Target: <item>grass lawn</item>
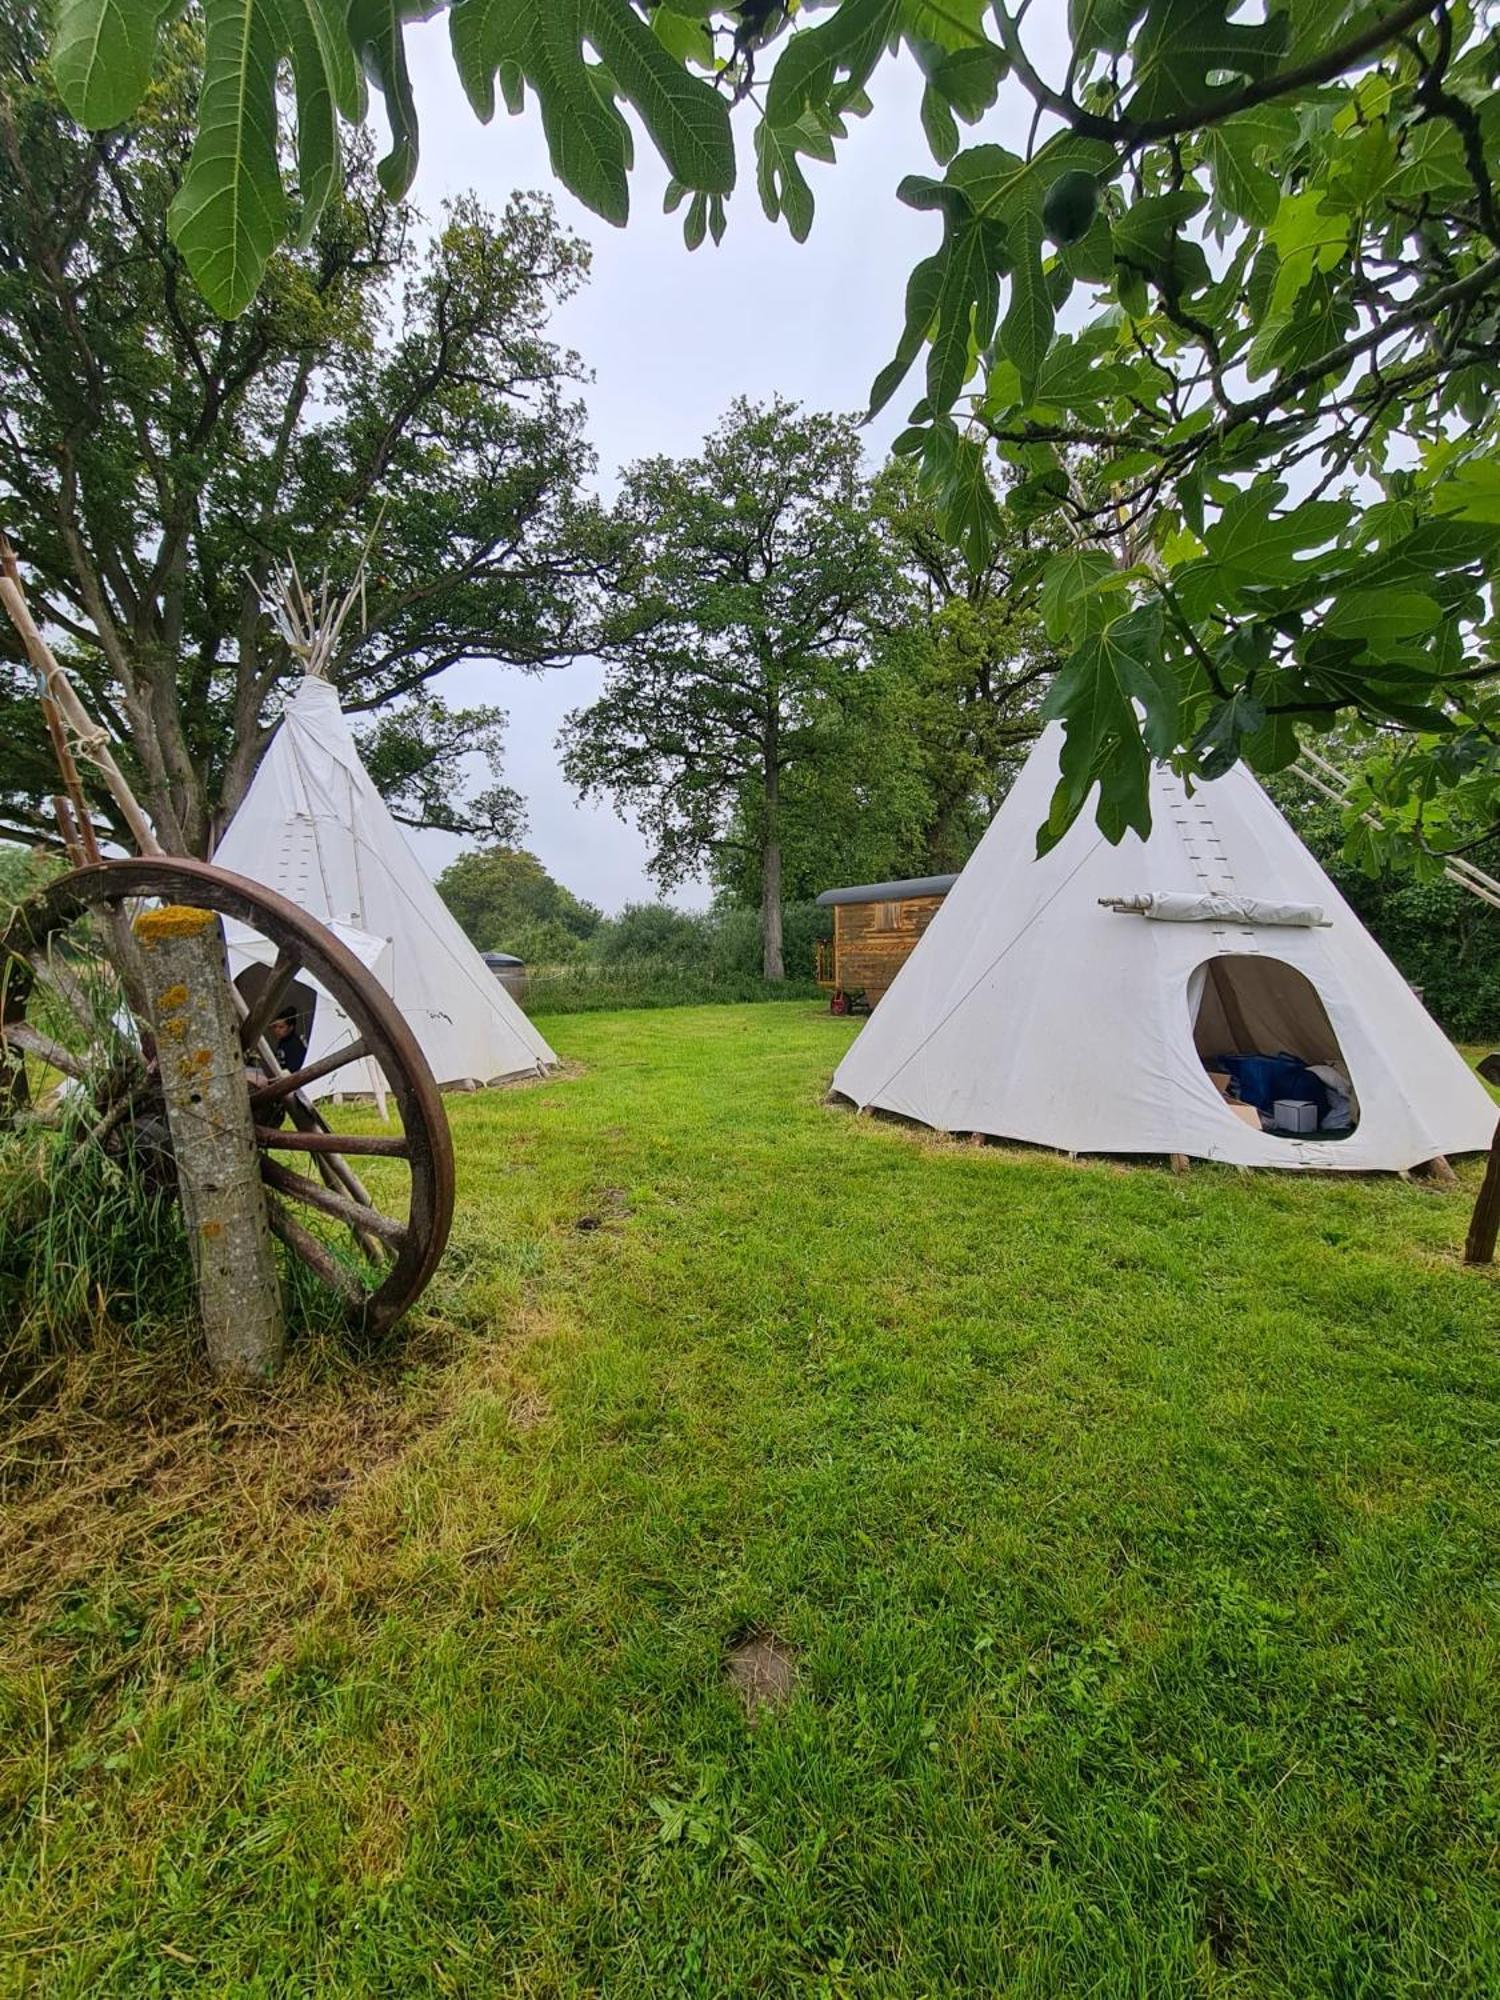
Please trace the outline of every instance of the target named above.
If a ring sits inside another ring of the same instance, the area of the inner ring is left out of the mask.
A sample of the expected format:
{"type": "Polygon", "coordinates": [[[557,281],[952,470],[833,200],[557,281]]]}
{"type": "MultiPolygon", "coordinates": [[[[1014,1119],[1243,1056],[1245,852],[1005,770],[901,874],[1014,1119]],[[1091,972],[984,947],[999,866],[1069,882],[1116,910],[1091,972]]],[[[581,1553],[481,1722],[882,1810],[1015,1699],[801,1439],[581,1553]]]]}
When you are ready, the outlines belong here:
{"type": "Polygon", "coordinates": [[[1476,1995],[1500,1991],[1500,1481],[1500,1292],[1457,1262],[1477,1167],[1458,1196],[1387,1181],[1168,1172],[949,1143],[821,1107],[828,1074],[855,1027],[807,1003],[574,1017],[543,1025],[578,1074],[452,1103],[462,1174],[456,1245],[427,1321],[367,1367],[319,1348],[271,1398],[224,1400],[109,1343],[62,1366],[10,1431],[0,1641],[0,1987],[12,1993],[322,1995],[1476,1995]],[[791,1698],[751,1720],[724,1675],[725,1648],[755,1632],[777,1634],[796,1667],[791,1698]]]}

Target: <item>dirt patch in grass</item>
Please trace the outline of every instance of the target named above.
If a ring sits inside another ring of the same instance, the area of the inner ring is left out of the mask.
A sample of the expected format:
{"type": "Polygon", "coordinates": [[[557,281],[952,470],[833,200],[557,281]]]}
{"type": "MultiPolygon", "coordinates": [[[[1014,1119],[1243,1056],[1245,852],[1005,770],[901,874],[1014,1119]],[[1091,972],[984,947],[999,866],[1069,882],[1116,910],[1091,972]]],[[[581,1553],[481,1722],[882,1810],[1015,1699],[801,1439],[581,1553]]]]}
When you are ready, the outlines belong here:
{"type": "Polygon", "coordinates": [[[586,1065],[576,1061],[563,1061],[543,1074],[524,1074],[494,1081],[464,1095],[479,1097],[492,1093],[509,1092],[534,1089],[539,1086],[580,1079],[587,1074],[586,1065]]]}
{"type": "Polygon", "coordinates": [[[789,1701],[796,1687],[795,1650],[774,1632],[757,1626],[734,1640],[726,1652],[724,1664],[725,1679],[739,1698],[750,1721],[756,1721],[767,1711],[778,1710],[789,1701]]]}
{"type": "Polygon", "coordinates": [[[510,1406],[509,1419],[512,1429],[521,1434],[528,1434],[536,1429],[547,1420],[551,1413],[545,1397],[538,1390],[528,1389],[520,1392],[510,1406]]]}
{"type": "Polygon", "coordinates": [[[590,1208],[575,1219],[574,1228],[582,1234],[619,1226],[629,1215],[632,1209],[624,1190],[613,1186],[596,1189],[590,1208]]]}

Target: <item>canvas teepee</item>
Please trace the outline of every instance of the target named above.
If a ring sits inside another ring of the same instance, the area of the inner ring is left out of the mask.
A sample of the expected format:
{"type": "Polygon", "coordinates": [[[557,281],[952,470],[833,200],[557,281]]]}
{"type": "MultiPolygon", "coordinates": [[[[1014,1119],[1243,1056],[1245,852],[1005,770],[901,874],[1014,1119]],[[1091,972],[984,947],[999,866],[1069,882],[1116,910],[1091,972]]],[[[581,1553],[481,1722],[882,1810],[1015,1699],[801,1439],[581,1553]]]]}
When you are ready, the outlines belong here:
{"type": "MultiPolygon", "coordinates": [[[[484,1083],[542,1071],[557,1062],[553,1052],[485,964],[437,893],[367,775],[332,684],[309,671],[289,703],[275,737],[214,858],[219,865],[273,888],[341,935],[395,999],[441,1085],[484,1083]]],[[[314,1009],[308,1059],[315,1062],[356,1035],[324,995],[314,1009]]],[[[377,1090],[378,1078],[362,1076],[363,1064],[325,1080],[324,1090],[377,1090]]],[[[254,956],[251,939],[228,926],[231,966],[237,975],[254,956]]]]}
{"type": "Polygon", "coordinates": [[[878,1108],[951,1132],[976,1132],[1075,1152],[1185,1156],[1290,1169],[1403,1170],[1440,1155],[1487,1149],[1495,1132],[1496,1106],[1250,773],[1242,767],[1192,792],[1165,766],[1151,774],[1151,836],[1109,845],[1086,812],[1046,858],[1035,860],[1035,838],[1057,780],[1061,727],[1047,729],[968,865],[836,1073],[833,1090],[860,1108],[878,1108]],[[1206,1065],[1216,1057],[1279,1055],[1283,1050],[1352,1079],[1356,1124],[1344,1135],[1282,1136],[1233,1110],[1206,1065]]]}

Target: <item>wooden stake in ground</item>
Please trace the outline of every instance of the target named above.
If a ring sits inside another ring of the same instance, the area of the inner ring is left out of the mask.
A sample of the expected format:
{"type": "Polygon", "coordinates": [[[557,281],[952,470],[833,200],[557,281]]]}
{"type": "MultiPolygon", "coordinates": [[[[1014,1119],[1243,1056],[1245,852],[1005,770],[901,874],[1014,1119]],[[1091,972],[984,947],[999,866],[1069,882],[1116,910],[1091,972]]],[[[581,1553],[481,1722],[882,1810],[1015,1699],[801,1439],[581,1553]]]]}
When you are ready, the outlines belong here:
{"type": "Polygon", "coordinates": [[[275,1372],[285,1351],[285,1328],[277,1269],[267,1217],[239,1030],[225,969],[223,933],[214,912],[171,905],[136,916],[133,928],[141,952],[183,1210],[194,1263],[199,1305],[211,1365],[217,1375],[263,1380],[275,1372]]]}
{"type": "Polygon", "coordinates": [[[1493,1262],[1497,1238],[1500,1233],[1500,1125],[1497,1125],[1496,1135],[1490,1152],[1482,1185],[1472,1216],[1465,1247],[1465,1262],[1469,1264],[1489,1264],[1493,1262]]]}

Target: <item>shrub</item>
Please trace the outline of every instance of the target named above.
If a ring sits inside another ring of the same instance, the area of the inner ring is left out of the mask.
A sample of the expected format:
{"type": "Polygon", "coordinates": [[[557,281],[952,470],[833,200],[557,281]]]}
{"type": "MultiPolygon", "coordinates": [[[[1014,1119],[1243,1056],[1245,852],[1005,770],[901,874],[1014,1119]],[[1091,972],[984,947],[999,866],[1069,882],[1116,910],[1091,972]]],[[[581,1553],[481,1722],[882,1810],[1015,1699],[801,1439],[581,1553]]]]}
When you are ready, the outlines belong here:
{"type": "Polygon", "coordinates": [[[718,970],[706,964],[691,966],[658,957],[600,963],[585,959],[566,966],[534,972],[529,976],[523,1005],[530,1015],[636,1008],[659,1008],[708,1004],[817,998],[820,992],[811,979],[773,982],[739,971],[718,970]]]}
{"type": "Polygon", "coordinates": [[[601,924],[583,955],[567,963],[532,963],[525,1002],[528,1012],[541,1013],[816,997],[818,991],[813,976],[813,938],[830,933],[829,913],[810,904],[790,906],[784,913],[784,958],[788,977],[780,983],[764,980],[758,911],[724,907],[705,913],[681,912],[661,903],[629,905],[618,918],[601,924]]]}
{"type": "Polygon", "coordinates": [[[1345,835],[1340,811],[1329,803],[1309,800],[1305,787],[1289,776],[1271,782],[1272,796],[1365,925],[1408,981],[1421,990],[1425,1006],[1452,1037],[1462,1041],[1500,1040],[1500,912],[1447,880],[1424,882],[1407,873],[1388,872],[1373,877],[1343,854],[1345,835]]]}
{"type": "Polygon", "coordinates": [[[706,918],[659,904],[628,904],[618,917],[601,924],[591,941],[590,955],[603,965],[637,965],[647,962],[685,966],[704,960],[706,918]]]}

